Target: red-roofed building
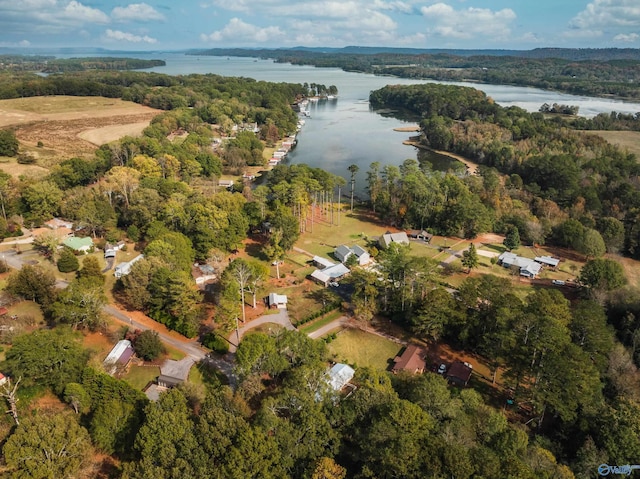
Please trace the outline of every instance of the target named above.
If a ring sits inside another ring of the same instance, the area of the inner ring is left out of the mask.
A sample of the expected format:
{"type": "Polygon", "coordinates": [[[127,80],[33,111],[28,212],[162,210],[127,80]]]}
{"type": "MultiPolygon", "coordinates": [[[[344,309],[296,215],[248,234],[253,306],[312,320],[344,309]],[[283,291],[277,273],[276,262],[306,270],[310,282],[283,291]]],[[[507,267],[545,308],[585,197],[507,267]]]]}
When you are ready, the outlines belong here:
{"type": "Polygon", "coordinates": [[[471,364],[465,362],[455,361],[450,367],[446,375],[447,380],[456,384],[460,386],[466,386],[471,376],[473,369],[471,364]]]}
{"type": "Polygon", "coordinates": [[[393,374],[402,371],[406,371],[414,374],[417,373],[423,373],[426,368],[426,364],[425,357],[426,353],[424,349],[414,344],[410,344],[400,356],[396,356],[394,360],[395,363],[392,369],[393,374]]]}

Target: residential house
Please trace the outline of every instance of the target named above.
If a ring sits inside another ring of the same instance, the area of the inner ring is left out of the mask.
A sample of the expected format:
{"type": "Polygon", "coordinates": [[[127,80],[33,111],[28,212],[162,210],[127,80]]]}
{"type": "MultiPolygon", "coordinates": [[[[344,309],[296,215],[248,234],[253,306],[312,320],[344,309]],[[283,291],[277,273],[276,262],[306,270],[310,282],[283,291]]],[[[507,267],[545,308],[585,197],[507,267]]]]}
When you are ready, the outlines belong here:
{"type": "Polygon", "coordinates": [[[329,371],[329,376],[328,380],[329,384],[334,391],[339,391],[343,389],[349,382],[353,377],[355,373],[353,368],[346,364],[336,363],[329,371]]]}
{"type": "Polygon", "coordinates": [[[0,386],[1,386],[8,382],[8,379],[4,374],[0,373],[0,386]]]}
{"type": "Polygon", "coordinates": [[[466,362],[459,361],[455,361],[450,367],[446,375],[447,380],[457,385],[462,386],[467,386],[468,382],[470,379],[473,370],[472,365],[466,362]]]}
{"type": "Polygon", "coordinates": [[[535,257],[534,260],[539,263],[543,265],[548,266],[553,269],[555,269],[559,266],[560,259],[548,256],[541,256],[539,257],[535,257]]]}
{"type": "Polygon", "coordinates": [[[270,308],[281,308],[286,309],[288,300],[286,295],[282,295],[275,293],[270,293],[267,299],[267,303],[270,308]]]}
{"type": "Polygon", "coordinates": [[[338,260],[344,263],[347,261],[350,256],[354,255],[357,259],[359,265],[363,265],[368,264],[371,260],[369,253],[364,249],[360,246],[356,245],[349,247],[345,245],[340,245],[335,249],[334,254],[338,260]]]}
{"type": "Polygon", "coordinates": [[[352,249],[345,245],[339,245],[334,251],[334,255],[340,262],[345,263],[349,257],[353,254],[352,249]]]}
{"type": "Polygon", "coordinates": [[[128,262],[124,262],[117,264],[114,273],[115,278],[120,278],[129,274],[133,265],[138,261],[144,258],[144,254],[140,254],[128,262]]]}
{"type": "Polygon", "coordinates": [[[81,237],[71,236],[66,239],[63,243],[64,246],[68,247],[76,252],[86,253],[90,251],[94,246],[92,238],[88,237],[81,237]]]}
{"type": "Polygon", "coordinates": [[[49,220],[44,223],[45,226],[53,230],[56,230],[60,228],[71,230],[73,229],[73,223],[69,221],[63,220],[59,218],[54,218],[50,220],[49,220]]]}
{"type": "Polygon", "coordinates": [[[315,266],[322,269],[330,267],[335,265],[335,263],[328,259],[318,256],[314,256],[312,261],[315,266]]]}
{"type": "Polygon", "coordinates": [[[426,351],[421,347],[414,344],[410,344],[405,349],[402,354],[395,357],[392,372],[397,373],[402,371],[406,371],[414,374],[419,373],[423,373],[426,369],[426,351]]]}
{"type": "Polygon", "coordinates": [[[404,232],[400,232],[398,233],[385,233],[380,237],[378,242],[381,248],[385,249],[389,247],[392,243],[405,244],[409,244],[409,240],[407,234],[404,232]]]}
{"type": "Polygon", "coordinates": [[[340,263],[335,265],[330,266],[321,270],[316,270],[309,276],[314,280],[319,283],[324,285],[326,287],[330,282],[339,280],[346,276],[350,271],[346,266],[340,263]]]}
{"type": "Polygon", "coordinates": [[[120,340],[112,349],[103,362],[105,369],[115,370],[118,367],[126,367],[130,361],[134,354],[134,350],[131,341],[127,340],[120,340]]]}
{"type": "Polygon", "coordinates": [[[187,357],[179,361],[168,359],[160,366],[160,375],[157,381],[159,386],[167,388],[176,386],[187,380],[189,375],[190,370],[194,363],[193,359],[187,357]]]}
{"type": "Polygon", "coordinates": [[[498,257],[498,261],[503,267],[508,268],[514,267],[519,268],[519,275],[533,279],[539,274],[542,266],[541,263],[531,259],[522,257],[510,252],[504,252],[498,257]]]}
{"type": "Polygon", "coordinates": [[[105,243],[104,257],[105,259],[110,258],[115,258],[116,256],[116,252],[123,249],[126,245],[125,241],[120,241],[114,245],[109,243],[105,243]]]}

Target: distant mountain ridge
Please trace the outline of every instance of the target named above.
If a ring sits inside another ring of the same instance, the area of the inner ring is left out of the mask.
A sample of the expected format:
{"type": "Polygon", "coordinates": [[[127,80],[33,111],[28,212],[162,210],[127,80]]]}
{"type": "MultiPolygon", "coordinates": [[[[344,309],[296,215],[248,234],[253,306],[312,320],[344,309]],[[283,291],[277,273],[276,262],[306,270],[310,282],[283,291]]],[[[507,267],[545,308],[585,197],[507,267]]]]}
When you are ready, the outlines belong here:
{"type": "Polygon", "coordinates": [[[640,49],[629,48],[538,48],[531,50],[483,49],[431,49],[349,46],[340,48],[322,47],[310,47],[299,46],[290,48],[262,49],[240,48],[219,48],[204,50],[190,50],[187,54],[220,55],[246,56],[250,53],[259,53],[261,57],[270,52],[281,53],[305,52],[318,55],[325,54],[371,55],[380,54],[425,55],[447,55],[468,57],[473,56],[507,56],[536,59],[556,58],[566,60],[575,61],[592,60],[596,61],[619,60],[640,60],[640,49]]]}

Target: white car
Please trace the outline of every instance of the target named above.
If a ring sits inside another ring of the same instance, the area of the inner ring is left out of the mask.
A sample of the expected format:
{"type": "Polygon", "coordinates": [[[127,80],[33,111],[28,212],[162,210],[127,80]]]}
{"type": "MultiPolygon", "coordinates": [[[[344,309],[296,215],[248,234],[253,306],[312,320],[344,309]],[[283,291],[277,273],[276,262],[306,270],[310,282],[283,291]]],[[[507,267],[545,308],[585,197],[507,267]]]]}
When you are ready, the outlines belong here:
{"type": "Polygon", "coordinates": [[[339,287],[339,283],[337,282],[329,282],[329,286],[334,287],[339,287]]]}
{"type": "Polygon", "coordinates": [[[439,365],[437,372],[438,374],[443,375],[446,373],[447,368],[445,364],[443,363],[439,365]]]}
{"type": "Polygon", "coordinates": [[[556,279],[552,280],[552,284],[555,285],[559,286],[563,286],[567,283],[565,281],[561,280],[554,280],[556,279]]]}

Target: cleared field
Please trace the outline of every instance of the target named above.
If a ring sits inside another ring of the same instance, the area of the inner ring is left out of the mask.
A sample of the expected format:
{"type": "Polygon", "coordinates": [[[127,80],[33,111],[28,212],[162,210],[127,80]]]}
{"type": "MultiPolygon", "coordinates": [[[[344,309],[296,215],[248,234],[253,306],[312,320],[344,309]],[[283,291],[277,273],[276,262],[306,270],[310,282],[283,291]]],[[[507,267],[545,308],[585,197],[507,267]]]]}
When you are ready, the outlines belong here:
{"type": "Polygon", "coordinates": [[[16,159],[7,157],[0,156],[0,170],[17,178],[21,176],[32,178],[38,178],[46,176],[49,173],[48,169],[36,164],[21,164],[17,163],[16,159]]]}
{"type": "Polygon", "coordinates": [[[640,132],[634,131],[605,131],[595,130],[586,132],[600,136],[610,143],[618,146],[634,154],[640,158],[640,132]]]}
{"type": "Polygon", "coordinates": [[[390,366],[393,359],[401,349],[401,345],[384,338],[380,336],[355,329],[351,330],[345,330],[339,334],[336,339],[329,344],[329,351],[333,354],[336,361],[345,362],[356,365],[358,367],[370,367],[382,370],[386,370],[390,366]]]}
{"type": "MultiPolygon", "coordinates": [[[[23,151],[27,151],[38,159],[42,166],[50,166],[43,163],[48,158],[91,155],[99,146],[127,135],[138,136],[150,122],[160,111],[131,102],[115,99],[98,97],[47,96],[25,98],[0,101],[0,127],[13,126],[23,151]],[[45,146],[38,147],[39,143],[45,146]]],[[[12,174],[14,165],[9,163],[2,169],[12,174]]]]}

